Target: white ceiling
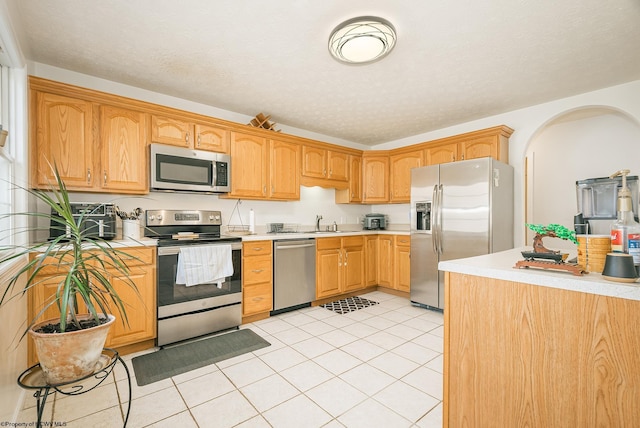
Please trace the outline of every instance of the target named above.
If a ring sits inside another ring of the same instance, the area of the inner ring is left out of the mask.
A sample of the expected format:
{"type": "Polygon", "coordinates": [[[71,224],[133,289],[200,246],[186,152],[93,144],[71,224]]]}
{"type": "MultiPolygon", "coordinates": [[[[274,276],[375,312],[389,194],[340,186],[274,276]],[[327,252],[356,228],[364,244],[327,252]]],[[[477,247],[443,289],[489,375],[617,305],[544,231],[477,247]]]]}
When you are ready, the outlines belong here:
{"type": "Polygon", "coordinates": [[[613,85],[640,79],[640,2],[636,0],[459,0],[437,1],[413,0],[275,0],[8,0],[19,13],[12,18],[26,59],[198,102],[250,116],[262,112],[271,116],[274,122],[366,145],[375,145],[488,116],[613,85]],[[399,36],[395,50],[380,62],[359,66],[346,66],[332,59],[326,48],[330,31],[342,21],[360,15],[382,16],[393,23],[399,36]]]}

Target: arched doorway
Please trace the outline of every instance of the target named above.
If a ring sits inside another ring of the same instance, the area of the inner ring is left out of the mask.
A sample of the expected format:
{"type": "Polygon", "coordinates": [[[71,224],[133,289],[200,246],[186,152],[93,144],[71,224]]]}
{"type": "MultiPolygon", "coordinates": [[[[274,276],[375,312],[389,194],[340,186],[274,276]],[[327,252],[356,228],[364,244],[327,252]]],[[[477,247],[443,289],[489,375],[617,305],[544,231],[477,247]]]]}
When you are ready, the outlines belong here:
{"type": "MultiPolygon", "coordinates": [[[[532,138],[526,150],[526,222],[540,224],[559,223],[573,230],[573,217],[578,211],[576,196],[576,181],[588,178],[605,177],[621,169],[631,169],[631,175],[640,175],[640,125],[637,120],[625,113],[609,107],[591,106],[568,111],[548,121],[532,138]]],[[[557,240],[549,244],[549,248],[576,248],[572,243],[557,240]]],[[[533,234],[527,234],[526,245],[530,245],[533,234]]]]}

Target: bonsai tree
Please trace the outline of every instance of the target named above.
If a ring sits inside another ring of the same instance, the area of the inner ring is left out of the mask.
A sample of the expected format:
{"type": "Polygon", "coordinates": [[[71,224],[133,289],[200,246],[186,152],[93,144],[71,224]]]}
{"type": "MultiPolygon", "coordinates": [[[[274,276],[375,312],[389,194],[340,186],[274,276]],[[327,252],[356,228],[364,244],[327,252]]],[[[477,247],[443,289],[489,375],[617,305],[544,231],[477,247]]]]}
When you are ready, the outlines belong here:
{"type": "Polygon", "coordinates": [[[57,271],[58,282],[55,296],[42,307],[32,320],[28,321],[23,337],[47,309],[55,305],[60,314],[58,322],[50,327],[51,332],[61,332],[84,329],[106,322],[109,310],[117,312],[123,322],[128,326],[128,320],[124,303],[108,279],[114,272],[124,277],[125,282],[139,294],[136,285],[130,278],[126,261],[137,258],[114,247],[106,240],[91,235],[89,230],[83,227],[84,214],[74,216],[67,189],[55,165],[53,171],[56,183],[46,191],[21,188],[46,206],[48,212],[30,212],[11,214],[5,216],[25,216],[35,220],[44,219],[53,228],[64,232],[60,236],[48,241],[34,243],[24,246],[0,247],[0,252],[7,250],[8,255],[0,258],[0,266],[12,260],[39,253],[37,257],[30,257],[28,262],[9,278],[0,291],[0,307],[9,300],[24,295],[30,290],[44,285],[40,275],[44,269],[53,268],[57,271]],[[83,302],[90,317],[90,321],[84,321],[79,318],[79,302],[83,302]],[[24,275],[25,285],[16,290],[16,286],[24,275]]]}
{"type": "Polygon", "coordinates": [[[559,224],[550,224],[545,226],[538,224],[527,224],[526,226],[531,230],[536,233],[533,240],[533,244],[534,252],[539,253],[557,253],[558,251],[550,250],[544,247],[542,240],[545,237],[556,237],[565,240],[569,240],[576,244],[578,244],[574,231],[567,228],[559,224]]]}

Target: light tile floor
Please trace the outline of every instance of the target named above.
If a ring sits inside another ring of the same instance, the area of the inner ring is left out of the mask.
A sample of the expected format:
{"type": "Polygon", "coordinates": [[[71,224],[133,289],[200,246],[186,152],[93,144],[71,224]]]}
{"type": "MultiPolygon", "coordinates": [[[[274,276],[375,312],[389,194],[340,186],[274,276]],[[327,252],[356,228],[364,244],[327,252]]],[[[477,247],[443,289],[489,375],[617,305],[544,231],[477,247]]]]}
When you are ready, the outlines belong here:
{"type": "MultiPolygon", "coordinates": [[[[412,306],[407,299],[377,291],[362,295],[380,304],[343,315],[318,307],[301,309],[242,326],[251,329],[271,343],[269,347],[142,387],[132,378],[133,398],[128,427],[306,427],[442,427],[442,383],[443,317],[440,313],[412,306]]],[[[49,397],[44,420],[68,427],[115,427],[123,425],[118,403],[127,401],[126,375],[122,367],[117,365],[113,376],[94,391],[75,397],[49,397]]],[[[18,422],[35,421],[35,400],[28,397],[18,422]]],[[[134,355],[124,356],[132,376],[135,376],[130,361],[134,355]]]]}

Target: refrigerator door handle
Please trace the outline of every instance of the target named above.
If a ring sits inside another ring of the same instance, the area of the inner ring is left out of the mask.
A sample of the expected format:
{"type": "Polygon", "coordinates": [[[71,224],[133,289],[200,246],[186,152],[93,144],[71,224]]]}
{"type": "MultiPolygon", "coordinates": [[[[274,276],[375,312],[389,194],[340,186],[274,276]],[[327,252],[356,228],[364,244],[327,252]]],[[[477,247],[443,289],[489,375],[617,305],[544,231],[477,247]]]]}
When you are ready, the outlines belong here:
{"type": "Polygon", "coordinates": [[[431,218],[432,240],[433,252],[438,254],[438,248],[437,244],[438,230],[437,221],[438,223],[437,214],[437,208],[438,204],[437,197],[438,194],[437,189],[438,185],[436,184],[433,189],[432,202],[432,214],[431,218]]]}
{"type": "Polygon", "coordinates": [[[443,201],[443,185],[439,183],[438,190],[438,200],[437,209],[438,223],[437,227],[438,231],[438,250],[439,254],[443,254],[443,242],[442,238],[443,234],[442,226],[443,206],[442,199],[443,201]]]}

